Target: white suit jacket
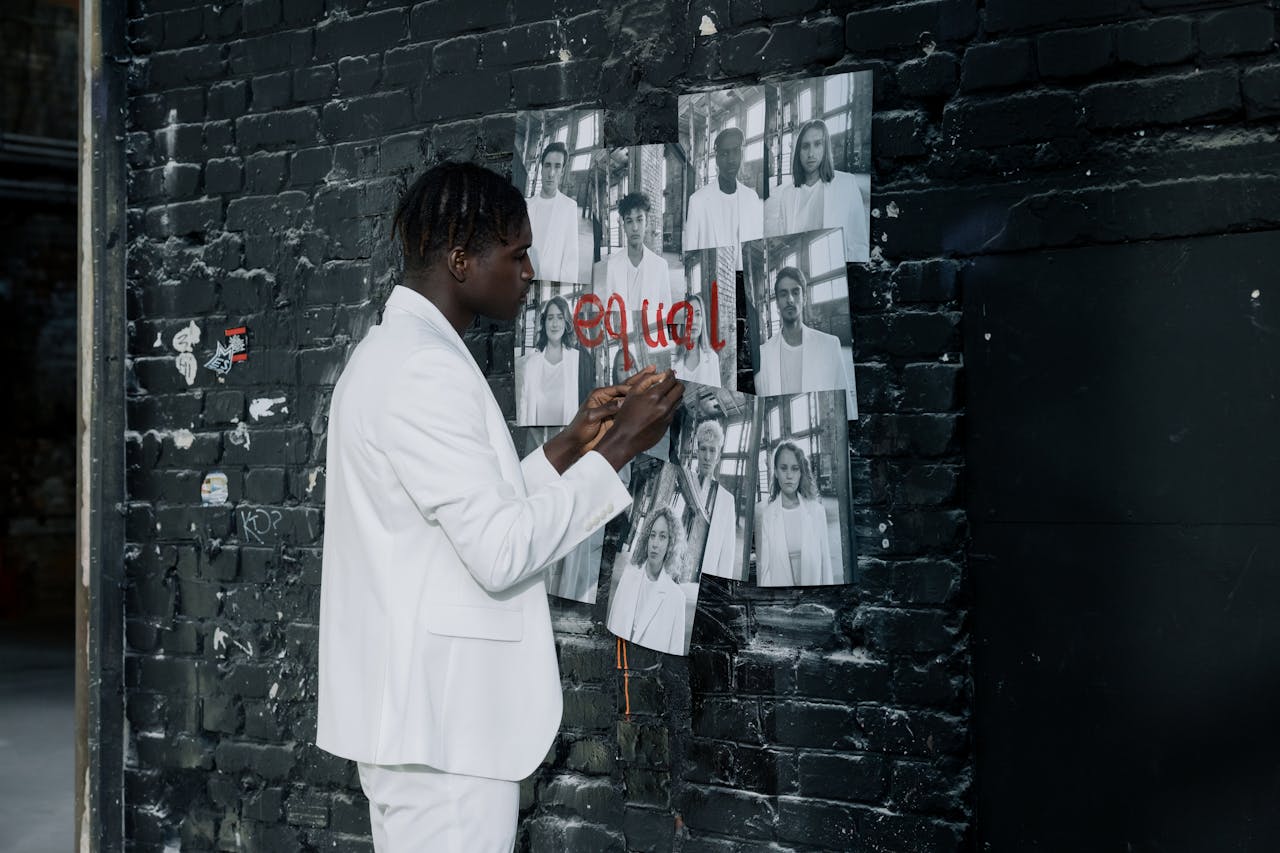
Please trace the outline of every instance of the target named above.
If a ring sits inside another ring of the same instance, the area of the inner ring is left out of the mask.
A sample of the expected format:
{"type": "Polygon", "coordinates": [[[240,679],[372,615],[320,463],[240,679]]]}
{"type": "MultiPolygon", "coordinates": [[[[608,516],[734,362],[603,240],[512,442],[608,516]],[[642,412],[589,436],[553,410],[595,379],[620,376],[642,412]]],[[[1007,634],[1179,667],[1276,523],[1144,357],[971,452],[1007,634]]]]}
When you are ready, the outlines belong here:
{"type": "Polygon", "coordinates": [[[663,570],[653,582],[647,579],[645,567],[636,565],[628,560],[613,596],[607,618],[607,626],[611,632],[635,644],[658,651],[679,655],[685,655],[685,611],[688,600],[679,584],[663,570]],[[643,585],[652,593],[647,599],[647,607],[641,607],[640,592],[643,585]]]}
{"type": "Polygon", "coordinates": [[[755,515],[757,551],[757,586],[829,585],[837,583],[828,534],[826,515],[821,502],[800,497],[802,526],[799,532],[802,543],[799,576],[793,574],[784,530],[781,498],[763,501],[757,504],[755,515]]]}
{"type": "Polygon", "coordinates": [[[603,456],[590,452],[560,476],[538,449],[521,463],[488,383],[454,329],[426,298],[398,286],[388,301],[384,317],[355,350],[333,393],[328,427],[326,509],[319,631],[320,653],[317,745],[333,754],[371,764],[424,764],[448,772],[509,780],[521,780],[535,769],[553,741],[561,718],[562,698],[542,568],[594,533],[631,501],[620,479],[603,456]]]}
{"type": "MultiPolygon", "coordinates": [[[[857,405],[851,364],[841,348],[838,337],[803,326],[801,342],[802,352],[802,373],[801,392],[832,390],[846,390],[847,418],[857,420],[857,405]]],[[[783,394],[781,375],[781,349],[782,335],[780,331],[761,344],[759,368],[755,374],[755,389],[758,396],[778,396],[783,394]]]]}
{"type": "Polygon", "coordinates": [[[865,262],[869,260],[869,230],[864,200],[855,174],[835,170],[832,181],[823,188],[822,221],[802,221],[799,212],[800,191],[790,180],[778,187],[766,203],[764,232],[766,237],[784,235],[825,228],[842,228],[846,262],[865,262]]]}
{"type": "Polygon", "coordinates": [[[702,571],[707,574],[729,579],[739,579],[735,557],[737,549],[735,500],[729,489],[720,483],[710,515],[707,536],[702,558],[702,571]]]}
{"type": "Polygon", "coordinates": [[[563,386],[561,416],[545,423],[539,422],[536,416],[539,390],[536,384],[537,378],[542,374],[545,357],[543,352],[535,349],[528,355],[522,368],[523,372],[517,406],[516,424],[520,426],[565,426],[572,420],[579,406],[579,384],[578,373],[580,353],[576,348],[566,347],[563,351],[563,358],[558,366],[562,374],[563,386]]]}

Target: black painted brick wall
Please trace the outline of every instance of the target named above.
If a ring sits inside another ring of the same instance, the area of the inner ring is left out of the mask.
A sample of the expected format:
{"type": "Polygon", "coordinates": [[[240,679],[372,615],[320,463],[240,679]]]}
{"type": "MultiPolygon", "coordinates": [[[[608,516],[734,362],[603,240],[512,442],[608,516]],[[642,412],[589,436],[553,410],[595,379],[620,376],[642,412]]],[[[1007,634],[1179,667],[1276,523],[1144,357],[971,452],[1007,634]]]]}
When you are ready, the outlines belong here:
{"type": "MultiPolygon", "coordinates": [[[[396,275],[386,219],[405,178],[438,158],[472,158],[506,169],[517,109],[561,105],[604,106],[609,144],[674,140],[678,93],[759,79],[868,68],[875,72],[873,264],[850,269],[861,412],[850,447],[864,483],[854,521],[862,549],[860,586],[792,592],[707,580],[688,660],[630,649],[630,719],[600,607],[556,605],[567,706],[562,736],[524,793],[524,848],[584,851],[955,850],[970,844],[971,714],[963,510],[963,389],[958,307],[969,258],[990,253],[1272,226],[1280,219],[1274,179],[1239,172],[1239,157],[1273,146],[1280,101],[1274,2],[928,0],[906,3],[711,0],[702,4],[628,2],[607,10],[576,0],[386,2],[353,0],[133,0],[128,152],[131,367],[129,404],[127,833],[134,850],[368,850],[367,818],[352,766],[312,748],[325,411],[349,346],[369,327],[396,275]],[[220,383],[205,369],[190,389],[175,370],[169,338],[193,318],[203,327],[202,362],[224,325],[251,326],[251,356],[220,383]],[[249,446],[230,439],[253,397],[284,397],[288,412],[248,424],[249,446]],[[201,509],[198,484],[210,469],[228,473],[232,506],[201,509]],[[717,33],[697,35],[704,13],[717,33]]],[[[481,323],[467,337],[500,400],[511,406],[511,331],[481,323]]]]}

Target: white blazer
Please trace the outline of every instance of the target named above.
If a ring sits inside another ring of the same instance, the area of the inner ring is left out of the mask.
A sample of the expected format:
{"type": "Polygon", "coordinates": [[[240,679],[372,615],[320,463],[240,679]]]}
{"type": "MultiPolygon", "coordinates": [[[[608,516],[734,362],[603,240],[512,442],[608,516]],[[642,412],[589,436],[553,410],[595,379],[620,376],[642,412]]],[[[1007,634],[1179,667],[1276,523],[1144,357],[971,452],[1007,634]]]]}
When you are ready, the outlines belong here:
{"type": "Polygon", "coordinates": [[[320,654],[317,745],[336,756],[376,764],[424,764],[447,772],[518,781],[531,773],[547,753],[560,723],[562,698],[542,568],[566,554],[629,504],[629,495],[609,463],[597,453],[588,453],[560,477],[538,449],[521,463],[488,383],[456,332],[431,302],[407,288],[397,287],[388,301],[382,322],[357,346],[333,393],[328,427],[326,505],[319,633],[320,654]]]}
{"type": "Polygon", "coordinates": [[[757,586],[795,586],[828,585],[837,583],[828,534],[826,515],[820,500],[812,500],[800,497],[802,526],[798,533],[803,544],[801,549],[799,575],[793,575],[783,523],[781,498],[759,502],[756,508],[757,586]]]}
{"type": "Polygon", "coordinates": [[[710,514],[706,539],[702,555],[701,569],[703,573],[729,579],[740,579],[737,564],[736,509],[734,497],[730,490],[722,484],[718,484],[714,501],[710,514]]]}
{"type": "MultiPolygon", "coordinates": [[[[837,337],[803,325],[801,342],[802,352],[802,379],[800,392],[832,390],[844,390],[846,394],[847,417],[854,420],[858,417],[852,367],[842,348],[837,337]]],[[[755,389],[758,396],[778,396],[783,395],[781,373],[781,350],[782,334],[780,330],[760,346],[759,368],[755,374],[755,389]]]]}
{"type": "Polygon", "coordinates": [[[675,655],[685,655],[685,610],[689,599],[678,584],[664,569],[653,582],[648,579],[645,568],[634,564],[628,559],[614,594],[607,617],[607,626],[614,634],[643,647],[675,655]],[[649,592],[643,606],[640,600],[642,587],[649,592]]]}
{"type": "Polygon", "coordinates": [[[537,378],[542,374],[546,361],[544,352],[534,349],[526,358],[522,369],[523,373],[517,405],[517,426],[565,426],[572,420],[579,406],[579,379],[578,374],[580,353],[576,348],[564,347],[562,354],[562,359],[557,367],[562,375],[561,417],[541,423],[537,418],[537,401],[540,390],[537,386],[537,378]]]}

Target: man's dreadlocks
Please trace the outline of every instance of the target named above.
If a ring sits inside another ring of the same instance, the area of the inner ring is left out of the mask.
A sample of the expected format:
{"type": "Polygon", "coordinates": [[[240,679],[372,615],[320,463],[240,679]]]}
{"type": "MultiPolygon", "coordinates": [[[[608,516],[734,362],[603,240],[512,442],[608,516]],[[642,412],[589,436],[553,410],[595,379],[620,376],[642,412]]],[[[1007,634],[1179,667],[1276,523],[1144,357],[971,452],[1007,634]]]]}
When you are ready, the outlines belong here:
{"type": "Polygon", "coordinates": [[[393,228],[400,241],[404,254],[406,271],[424,269],[438,251],[457,246],[470,251],[481,252],[498,243],[506,244],[527,213],[526,203],[518,190],[498,174],[470,163],[446,162],[430,168],[414,181],[401,200],[395,213],[393,228]]]}

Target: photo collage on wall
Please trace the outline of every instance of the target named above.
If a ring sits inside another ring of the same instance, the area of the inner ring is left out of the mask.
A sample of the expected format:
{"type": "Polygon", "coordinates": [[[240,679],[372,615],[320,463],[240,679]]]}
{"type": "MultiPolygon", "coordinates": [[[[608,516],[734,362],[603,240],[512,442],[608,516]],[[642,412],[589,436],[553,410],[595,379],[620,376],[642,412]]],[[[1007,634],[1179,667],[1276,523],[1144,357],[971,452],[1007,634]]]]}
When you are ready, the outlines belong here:
{"type": "MultiPolygon", "coordinates": [[[[667,436],[621,471],[634,498],[609,578],[607,627],[621,638],[670,654],[687,654],[702,575],[779,587],[854,584],[857,565],[848,421],[858,419],[847,264],[869,262],[871,71],[862,71],[680,96],[677,142],[610,148],[603,146],[603,111],[565,109],[518,113],[512,175],[529,203],[535,280],[515,329],[516,425],[526,429],[526,453],[569,422],[591,389],[623,381],[649,365],[674,372],[685,384],[685,396],[667,436]]],[[[548,571],[548,591],[560,597],[593,604],[598,594],[604,538],[601,531],[548,571]]]]}

